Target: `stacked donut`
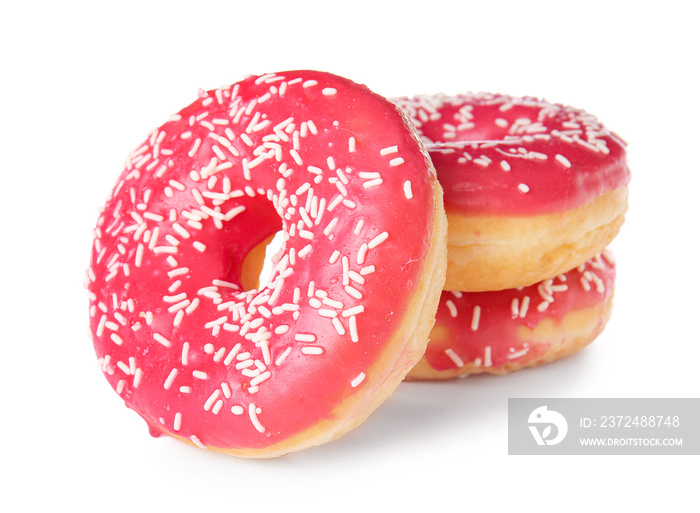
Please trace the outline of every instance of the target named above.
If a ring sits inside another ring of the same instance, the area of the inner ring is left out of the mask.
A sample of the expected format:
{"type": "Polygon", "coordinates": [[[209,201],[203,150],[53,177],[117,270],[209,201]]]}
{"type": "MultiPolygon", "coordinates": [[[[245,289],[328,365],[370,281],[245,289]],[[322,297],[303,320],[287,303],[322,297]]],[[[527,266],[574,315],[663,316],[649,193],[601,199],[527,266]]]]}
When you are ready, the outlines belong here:
{"type": "Polygon", "coordinates": [[[443,188],[449,227],[447,278],[428,348],[422,360],[409,374],[409,379],[441,379],[477,373],[503,373],[548,362],[572,353],[591,342],[603,329],[611,313],[615,269],[612,255],[606,249],[622,225],[627,207],[629,172],[625,155],[625,142],[585,111],[532,98],[482,93],[453,96],[440,95],[393,99],[414,122],[428,149],[443,188]]]}
{"type": "Polygon", "coordinates": [[[170,436],[199,447],[245,457],[268,458],[328,442],[362,423],[405,378],[444,378],[476,372],[502,372],[551,360],[585,345],[600,332],[610,313],[615,266],[604,248],[619,230],[626,209],[629,174],[624,157],[624,143],[584,112],[531,99],[492,95],[437,96],[389,101],[344,78],[322,72],[301,70],[255,76],[205,93],[156,129],[130,154],[97,222],[88,277],[91,333],[101,372],[118,395],[147,422],[152,434],[170,436]],[[278,231],[285,239],[267,283],[258,287],[256,278],[267,242],[278,231]]]}

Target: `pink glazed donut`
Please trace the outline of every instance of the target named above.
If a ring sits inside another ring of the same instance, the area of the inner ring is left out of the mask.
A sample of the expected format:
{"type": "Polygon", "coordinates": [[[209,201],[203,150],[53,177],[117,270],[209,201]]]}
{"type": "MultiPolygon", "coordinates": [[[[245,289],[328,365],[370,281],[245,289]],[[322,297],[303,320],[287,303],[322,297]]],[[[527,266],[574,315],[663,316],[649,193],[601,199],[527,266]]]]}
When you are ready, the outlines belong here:
{"type": "Polygon", "coordinates": [[[574,268],[601,252],[617,234],[624,220],[630,176],[624,142],[584,110],[550,103],[534,98],[482,93],[453,96],[436,95],[393,99],[415,123],[428,149],[445,192],[445,205],[448,218],[448,268],[445,290],[480,291],[507,289],[530,285],[574,268]]]}
{"type": "Polygon", "coordinates": [[[333,440],[362,422],[394,389],[424,353],[444,280],[446,261],[446,224],[440,187],[427,154],[413,127],[395,105],[357,84],[337,76],[313,71],[295,71],[250,77],[238,83],[207,92],[159,127],[130,155],[98,221],[88,276],[92,335],[100,367],[117,394],[148,423],[154,435],[167,434],[197,446],[244,457],[270,458],[333,440]],[[243,262],[251,250],[281,229],[286,243],[268,286],[247,291],[241,286],[243,262]]]}
{"type": "Polygon", "coordinates": [[[443,292],[435,323],[425,355],[409,375],[409,379],[445,379],[480,373],[503,374],[519,369],[541,365],[574,353],[594,340],[603,330],[610,316],[612,308],[615,268],[612,255],[605,249],[601,254],[568,272],[524,288],[481,292],[443,292]]]}

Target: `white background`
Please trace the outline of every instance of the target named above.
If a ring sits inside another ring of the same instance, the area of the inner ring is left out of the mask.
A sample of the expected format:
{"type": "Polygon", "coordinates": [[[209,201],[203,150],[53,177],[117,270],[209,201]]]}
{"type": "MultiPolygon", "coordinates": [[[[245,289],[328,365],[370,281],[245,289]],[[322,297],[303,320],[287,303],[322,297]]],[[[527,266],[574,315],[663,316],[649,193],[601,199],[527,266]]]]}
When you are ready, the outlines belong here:
{"type": "Polygon", "coordinates": [[[700,124],[697,15],[687,2],[552,1],[428,2],[261,2],[5,2],[0,9],[0,168],[1,301],[0,316],[1,467],[6,471],[0,501],[2,511],[84,510],[89,511],[188,511],[301,508],[307,511],[480,509],[538,511],[687,510],[687,500],[697,505],[698,456],[534,457],[507,456],[507,398],[512,397],[700,397],[698,230],[700,124]],[[342,74],[386,96],[432,92],[488,91],[537,96],[587,109],[628,141],[633,178],[627,222],[612,247],[618,261],[616,304],[609,327],[593,345],[563,362],[502,377],[473,377],[449,383],[406,383],[359,428],[333,444],[270,461],[251,461],[216,455],[165,438],[151,439],[142,420],[124,406],[98,370],[88,333],[87,300],[83,285],[97,212],[120,171],[126,154],[153,128],[194,99],[197,91],[236,81],[244,75],[309,67],[342,74]]]}

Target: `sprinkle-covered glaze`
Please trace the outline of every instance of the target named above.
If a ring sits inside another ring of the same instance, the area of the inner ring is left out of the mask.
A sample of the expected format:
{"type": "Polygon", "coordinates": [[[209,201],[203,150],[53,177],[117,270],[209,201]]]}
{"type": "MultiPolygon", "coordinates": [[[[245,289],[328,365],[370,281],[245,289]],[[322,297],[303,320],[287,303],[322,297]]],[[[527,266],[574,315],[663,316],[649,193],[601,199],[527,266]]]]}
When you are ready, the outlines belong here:
{"type": "Polygon", "coordinates": [[[415,123],[429,151],[445,193],[445,206],[448,212],[466,215],[506,215],[525,216],[554,213],[569,210],[593,200],[606,191],[626,186],[630,179],[624,141],[606,128],[593,116],[580,109],[547,102],[540,99],[485,93],[455,95],[431,95],[393,99],[415,123]]]}
{"type": "Polygon", "coordinates": [[[157,129],[131,154],[98,221],[88,279],[92,333],[100,367],[116,392],[158,432],[173,434],[202,447],[265,449],[325,420],[333,420],[337,408],[356,393],[373,394],[362,387],[380,387],[383,377],[370,374],[378,357],[398,362],[400,356],[382,353],[405,314],[431,245],[431,225],[442,208],[435,196],[436,179],[425,150],[396,107],[362,86],[333,75],[308,70],[249,77],[239,83],[199,94],[198,99],[157,129]],[[260,290],[241,290],[241,263],[250,250],[281,229],[286,243],[268,285],[260,290]]]}
{"type": "Polygon", "coordinates": [[[537,328],[547,318],[558,325],[569,313],[597,306],[613,296],[615,269],[612,255],[607,250],[577,268],[568,272],[527,287],[497,291],[471,292],[443,291],[430,341],[422,362],[436,371],[454,371],[453,376],[475,373],[501,373],[510,368],[518,368],[537,362],[550,348],[550,343],[524,336],[537,328]]]}

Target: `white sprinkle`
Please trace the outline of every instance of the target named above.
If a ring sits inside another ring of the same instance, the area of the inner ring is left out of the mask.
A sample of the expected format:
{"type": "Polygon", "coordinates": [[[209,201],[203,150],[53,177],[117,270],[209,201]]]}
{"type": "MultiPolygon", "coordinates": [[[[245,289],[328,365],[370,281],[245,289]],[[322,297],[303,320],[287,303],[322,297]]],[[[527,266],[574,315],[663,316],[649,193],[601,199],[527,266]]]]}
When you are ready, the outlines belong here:
{"type": "Polygon", "coordinates": [[[185,309],[185,312],[188,314],[192,313],[197,307],[198,306],[200,302],[199,298],[195,298],[192,300],[192,304],[185,309]]]}
{"type": "Polygon", "coordinates": [[[480,319],[481,309],[478,305],[474,307],[471,325],[471,330],[475,332],[478,328],[480,319]]]}
{"type": "Polygon", "coordinates": [[[350,383],[353,388],[354,388],[361,384],[364,380],[366,376],[364,372],[361,372],[360,374],[353,379],[350,383]]]}
{"type": "MultiPolygon", "coordinates": [[[[337,194],[334,198],[329,204],[327,208],[328,211],[332,211],[336,206],[342,202],[344,198],[343,198],[342,194],[337,194]]],[[[324,232],[325,234],[325,229],[324,232]]]]}
{"type": "Polygon", "coordinates": [[[390,154],[398,152],[398,146],[394,145],[395,146],[386,147],[380,150],[380,154],[384,156],[390,154]]]}
{"type": "Polygon", "coordinates": [[[178,372],[176,368],[173,368],[166,379],[166,380],[163,385],[163,389],[169,390],[174,381],[176,377],[178,372]]]}
{"type": "Polygon", "coordinates": [[[267,370],[257,376],[253,378],[250,382],[250,386],[256,386],[271,377],[271,371],[267,370]]]}
{"type": "Polygon", "coordinates": [[[111,321],[106,321],[104,324],[105,327],[113,331],[117,331],[119,329],[119,325],[118,324],[111,321]]]}
{"type": "Polygon", "coordinates": [[[356,317],[354,315],[349,317],[349,328],[352,342],[358,342],[359,340],[357,329],[356,321],[356,317]]]}
{"type": "Polygon", "coordinates": [[[178,411],[175,415],[174,419],[173,428],[175,431],[179,431],[181,427],[182,421],[182,414],[178,411]]]}
{"type": "Polygon", "coordinates": [[[525,295],[520,306],[518,317],[523,318],[526,316],[529,306],[530,301],[530,297],[525,295]]]}
{"type": "Polygon", "coordinates": [[[251,422],[258,432],[263,433],[265,432],[265,428],[258,419],[257,415],[259,411],[255,405],[252,402],[249,406],[248,411],[251,422]]]}
{"type": "Polygon", "coordinates": [[[452,300],[447,300],[445,304],[449,311],[451,316],[453,318],[457,317],[458,313],[456,306],[452,300]]]}
{"type": "Polygon", "coordinates": [[[306,80],[302,85],[302,87],[306,88],[314,86],[318,84],[319,83],[315,80],[306,80]]]}
{"type": "Polygon", "coordinates": [[[297,255],[301,258],[303,259],[307,254],[311,252],[312,248],[313,247],[309,244],[305,245],[302,249],[298,251],[297,255]]]}
{"type": "Polygon", "coordinates": [[[171,278],[189,273],[189,268],[185,267],[183,267],[176,269],[172,270],[167,273],[169,278],[171,278]]]}
{"type": "Polygon", "coordinates": [[[520,351],[511,353],[506,357],[510,360],[513,360],[525,355],[529,352],[529,348],[526,347],[520,351]]]}
{"type": "Polygon", "coordinates": [[[223,220],[228,221],[229,221],[239,214],[245,211],[246,207],[241,205],[233,208],[225,213],[224,216],[223,220]]]}
{"type": "Polygon", "coordinates": [[[170,341],[167,339],[162,335],[156,332],[153,334],[153,338],[164,346],[166,347],[170,347],[170,341]]]}
{"type": "Polygon", "coordinates": [[[202,371],[196,370],[192,372],[193,377],[204,380],[208,377],[206,373],[202,371]]]}
{"type": "Polygon", "coordinates": [[[303,163],[303,162],[300,156],[296,150],[295,149],[291,149],[293,150],[290,150],[290,154],[293,158],[296,163],[296,164],[301,166],[303,163]]]}
{"type": "Polygon", "coordinates": [[[529,188],[526,184],[522,183],[518,185],[518,189],[523,193],[525,193],[529,192],[530,189],[529,188]]]}
{"type": "Polygon", "coordinates": [[[163,297],[163,301],[167,303],[176,303],[181,301],[187,298],[187,294],[183,292],[177,295],[171,296],[165,296],[163,297]]]}
{"type": "Polygon", "coordinates": [[[203,449],[207,449],[207,448],[195,435],[191,435],[190,438],[191,441],[197,446],[203,449]]]}
{"type": "Polygon", "coordinates": [[[381,178],[377,178],[369,181],[363,182],[363,187],[365,188],[369,188],[380,185],[384,182],[381,178]]]}
{"type": "Polygon", "coordinates": [[[117,367],[119,367],[125,374],[130,375],[131,373],[131,371],[129,367],[124,362],[120,361],[117,362],[117,367]]]}
{"type": "Polygon", "coordinates": [[[204,405],[204,410],[207,411],[210,409],[213,404],[218,398],[220,394],[220,390],[216,389],[210,396],[207,400],[204,405]]]}
{"type": "Polygon", "coordinates": [[[412,186],[411,182],[407,180],[407,181],[404,182],[403,188],[405,196],[408,199],[412,199],[413,195],[412,190],[412,186]]]}
{"type": "Polygon", "coordinates": [[[189,342],[185,342],[182,346],[182,365],[187,365],[188,356],[190,351],[190,344],[189,342]]]}
{"type": "Polygon", "coordinates": [[[305,342],[315,342],[316,340],[316,336],[312,334],[298,333],[294,336],[296,341],[305,342]]]}
{"type": "Polygon", "coordinates": [[[595,284],[596,286],[596,290],[599,294],[603,294],[605,292],[605,288],[603,280],[598,276],[594,273],[592,273],[592,280],[595,284]]]}
{"type": "Polygon", "coordinates": [[[277,326],[274,331],[275,334],[279,335],[284,334],[288,332],[290,328],[289,325],[283,324],[278,326],[277,326]]]}
{"type": "Polygon", "coordinates": [[[357,258],[357,263],[358,265],[362,265],[364,263],[368,249],[368,245],[369,244],[363,243],[358,251],[357,258]]]}
{"type": "Polygon", "coordinates": [[[301,350],[302,354],[309,355],[320,355],[324,353],[324,351],[322,347],[316,346],[305,346],[301,348],[301,350]]]}
{"type": "Polygon", "coordinates": [[[567,168],[571,168],[572,166],[570,162],[567,158],[560,154],[555,155],[555,160],[567,168]]]}
{"type": "Polygon", "coordinates": [[[338,218],[337,217],[332,219],[324,229],[323,231],[324,235],[329,236],[333,231],[338,222],[338,218]]]}
{"type": "Polygon", "coordinates": [[[454,362],[456,366],[460,368],[464,366],[464,361],[457,355],[453,349],[449,348],[445,350],[445,354],[454,362]]]}
{"type": "Polygon", "coordinates": [[[364,225],[364,219],[360,219],[357,223],[353,231],[354,236],[355,235],[359,235],[364,225]]]}
{"type": "Polygon", "coordinates": [[[362,299],[362,295],[360,291],[359,291],[355,288],[347,284],[344,288],[347,293],[351,296],[356,299],[362,299]]]}
{"type": "Polygon", "coordinates": [[[224,365],[229,366],[237,356],[238,352],[241,348],[241,343],[239,342],[232,348],[224,360],[224,365]]]}
{"type": "Polygon", "coordinates": [[[191,149],[189,150],[188,155],[190,158],[194,156],[197,152],[201,143],[201,139],[197,138],[191,149]]]}
{"type": "Polygon", "coordinates": [[[383,242],[388,238],[388,232],[382,232],[382,233],[378,235],[369,242],[367,246],[369,249],[373,249],[383,242]]]}
{"type": "Polygon", "coordinates": [[[356,144],[355,138],[354,137],[350,137],[348,141],[348,149],[350,153],[351,153],[355,152],[356,144]]]}
{"type": "Polygon", "coordinates": [[[341,260],[342,264],[343,274],[343,278],[342,282],[344,286],[349,284],[349,260],[347,256],[343,256],[341,260]]]}
{"type": "Polygon", "coordinates": [[[162,215],[156,214],[149,212],[144,212],[143,216],[144,218],[158,222],[160,222],[164,221],[164,217],[162,215]]]}
{"type": "Polygon", "coordinates": [[[322,94],[328,96],[335,95],[337,92],[338,91],[334,88],[327,87],[327,88],[322,89],[322,94]]]}
{"type": "Polygon", "coordinates": [[[360,274],[363,276],[374,273],[375,271],[375,267],[374,265],[370,265],[360,269],[360,274]]]}
{"type": "Polygon", "coordinates": [[[334,327],[338,333],[341,336],[345,334],[345,329],[341,322],[337,317],[338,316],[334,316],[331,321],[334,327]]]}
{"type": "Polygon", "coordinates": [[[181,301],[169,307],[168,310],[171,313],[176,312],[183,309],[190,305],[190,300],[185,300],[181,301]]]}
{"type": "Polygon", "coordinates": [[[393,159],[389,161],[390,166],[398,166],[404,163],[405,161],[403,158],[399,157],[393,159]]]}
{"type": "Polygon", "coordinates": [[[491,347],[487,345],[484,349],[484,366],[487,367],[491,367],[492,365],[491,352],[491,347]]]}
{"type": "Polygon", "coordinates": [[[142,262],[144,250],[144,245],[139,243],[137,247],[135,258],[135,265],[136,267],[140,267],[142,262]]]}
{"type": "Polygon", "coordinates": [[[364,312],[364,306],[362,305],[357,305],[359,306],[352,307],[342,312],[342,316],[347,318],[364,312]]]}
{"type": "Polygon", "coordinates": [[[228,288],[239,289],[238,285],[234,283],[223,280],[217,279],[213,279],[212,284],[218,287],[224,287],[228,288]]]}
{"type": "Polygon", "coordinates": [[[280,366],[286,358],[291,352],[292,348],[291,347],[287,347],[284,352],[280,354],[275,361],[275,365],[280,366]]]}
{"type": "Polygon", "coordinates": [[[101,317],[97,328],[95,334],[97,337],[101,337],[103,335],[104,329],[106,325],[107,319],[106,321],[107,317],[104,313],[101,317]]]}
{"type": "Polygon", "coordinates": [[[349,271],[348,273],[348,277],[353,281],[360,284],[364,284],[365,280],[363,276],[354,271],[349,271]]]}
{"type": "Polygon", "coordinates": [[[583,289],[587,292],[591,290],[590,281],[584,274],[580,279],[580,283],[581,283],[583,289]]]}
{"type": "Polygon", "coordinates": [[[505,171],[509,171],[511,170],[511,166],[510,165],[507,161],[503,160],[500,162],[501,168],[505,171]]]}
{"type": "Polygon", "coordinates": [[[153,252],[157,254],[165,253],[170,254],[175,254],[179,253],[177,247],[171,246],[160,246],[152,248],[153,252]]]}
{"type": "Polygon", "coordinates": [[[198,251],[203,252],[206,250],[206,245],[199,241],[195,241],[194,243],[193,241],[193,247],[198,250],[198,251]]]}

